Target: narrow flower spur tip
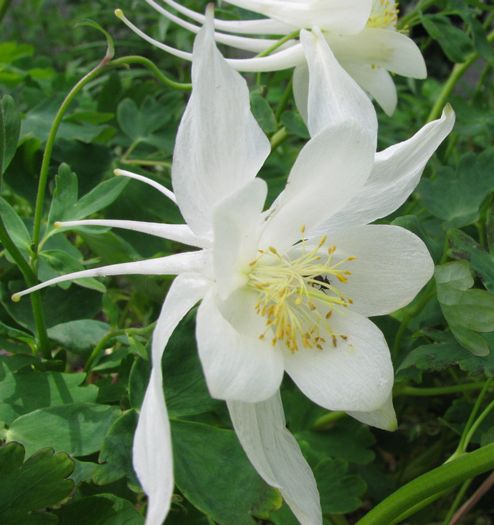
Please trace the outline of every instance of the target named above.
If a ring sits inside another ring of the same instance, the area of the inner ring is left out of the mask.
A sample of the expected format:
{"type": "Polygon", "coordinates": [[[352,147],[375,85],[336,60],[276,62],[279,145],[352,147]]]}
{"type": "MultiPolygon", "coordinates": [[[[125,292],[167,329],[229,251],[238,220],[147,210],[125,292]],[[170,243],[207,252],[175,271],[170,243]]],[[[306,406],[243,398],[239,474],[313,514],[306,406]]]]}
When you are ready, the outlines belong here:
{"type": "Polygon", "coordinates": [[[454,115],[454,110],[451,104],[449,102],[447,103],[446,103],[443,109],[443,111],[447,116],[452,115],[454,115]]]}
{"type": "Polygon", "coordinates": [[[117,18],[122,19],[125,17],[123,10],[119,8],[115,9],[114,13],[117,18]]]}
{"type": "Polygon", "coordinates": [[[123,174],[122,175],[122,170],[120,169],[114,169],[113,172],[114,175],[117,176],[122,176],[123,174]]]}
{"type": "Polygon", "coordinates": [[[57,221],[53,224],[54,228],[59,228],[63,227],[63,223],[59,221],[57,221]]]}
{"type": "Polygon", "coordinates": [[[15,293],[11,295],[11,300],[16,303],[20,302],[22,295],[19,293],[15,293]]]}

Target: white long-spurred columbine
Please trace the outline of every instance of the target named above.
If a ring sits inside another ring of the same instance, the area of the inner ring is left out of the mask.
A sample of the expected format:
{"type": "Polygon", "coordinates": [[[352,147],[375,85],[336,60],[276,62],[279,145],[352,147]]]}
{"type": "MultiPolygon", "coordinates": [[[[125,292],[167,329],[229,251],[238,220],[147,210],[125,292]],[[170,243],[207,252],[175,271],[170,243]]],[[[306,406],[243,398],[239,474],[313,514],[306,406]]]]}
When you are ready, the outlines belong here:
{"type": "Polygon", "coordinates": [[[433,263],[421,239],[397,226],[367,224],[399,207],[415,187],[426,162],[451,129],[455,117],[450,109],[438,120],[425,125],[413,138],[375,154],[375,114],[368,98],[341,69],[321,34],[306,32],[302,37],[312,49],[308,120],[313,137],[302,149],[289,175],[287,186],[272,206],[265,212],[266,182],[255,177],[270,151],[269,142],[250,113],[248,89],[243,78],[231,69],[216,49],[211,27],[196,37],[192,72],[193,90],[177,135],[172,171],[173,193],[142,176],[122,171],[117,173],[150,183],[177,203],[187,224],[178,225],[106,220],[90,220],[61,223],[62,227],[96,226],[119,227],[179,241],[199,249],[165,257],[86,270],[58,277],[15,295],[14,299],[48,285],[79,278],[128,274],[177,274],[165,300],[152,339],[152,370],[134,441],[134,467],[149,499],[147,525],[160,525],[168,512],[173,491],[173,462],[169,423],[162,385],[161,358],[170,336],[184,315],[199,301],[196,332],[199,355],[211,396],[226,400],[237,435],[252,464],[269,484],[278,488],[302,525],[322,525],[321,509],[315,479],[293,436],[287,431],[278,391],[284,370],[310,399],[326,409],[345,411],[360,421],[388,430],[397,426],[392,404],[393,368],[384,336],[367,317],[389,313],[409,303],[432,275],[433,263]]]}
{"type": "MultiPolygon", "coordinates": [[[[389,72],[408,77],[421,79],[426,77],[426,67],[421,52],[411,39],[397,30],[398,9],[396,0],[227,0],[231,4],[261,14],[270,18],[250,20],[232,21],[215,19],[215,41],[231,47],[256,53],[263,54],[285,36],[294,34],[294,38],[290,39],[267,56],[232,59],[228,61],[236,70],[248,72],[273,71],[295,67],[294,78],[294,91],[299,102],[307,90],[308,78],[303,47],[295,35],[302,29],[320,28],[340,63],[365,91],[369,93],[388,114],[392,114],[397,104],[396,88],[389,72]],[[278,35],[278,39],[261,37],[254,35],[278,35]],[[255,36],[239,36],[249,34],[255,36]]],[[[187,8],[175,0],[143,0],[152,8],[175,23],[193,32],[198,32],[200,28],[196,23],[204,23],[204,15],[187,8]],[[175,13],[165,8],[163,4],[173,9],[175,13]]],[[[134,31],[153,45],[183,59],[192,60],[192,54],[174,48],[154,39],[141,30],[125,17],[121,10],[117,10],[117,15],[134,31]]]]}

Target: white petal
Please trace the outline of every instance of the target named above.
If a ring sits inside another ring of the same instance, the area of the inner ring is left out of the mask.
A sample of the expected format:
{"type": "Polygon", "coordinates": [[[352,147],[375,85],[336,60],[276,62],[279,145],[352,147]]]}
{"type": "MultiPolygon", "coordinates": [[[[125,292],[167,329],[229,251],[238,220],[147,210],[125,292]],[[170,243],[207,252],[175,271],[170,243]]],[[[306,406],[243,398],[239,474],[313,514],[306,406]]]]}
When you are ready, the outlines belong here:
{"type": "Polygon", "coordinates": [[[212,229],[212,211],[215,205],[242,187],[256,175],[270,151],[269,141],[260,128],[250,111],[249,92],[245,80],[228,66],[216,47],[210,28],[204,28],[196,38],[194,46],[194,60],[192,70],[193,91],[178,130],[173,160],[172,177],[173,186],[182,214],[193,231],[200,236],[208,236],[212,229]]]}
{"type": "Polygon", "coordinates": [[[316,27],[312,32],[302,31],[301,38],[308,64],[309,72],[308,117],[308,126],[311,136],[315,136],[329,125],[336,125],[352,119],[357,120],[368,133],[375,147],[377,143],[377,116],[370,99],[358,85],[340,65],[334,56],[325,39],[316,27]]]}
{"type": "MultiPolygon", "coordinates": [[[[260,19],[235,21],[216,19],[215,17],[214,22],[215,28],[232,33],[251,34],[286,34],[294,31],[295,27],[270,19],[260,19]]],[[[206,18],[204,15],[196,12],[183,6],[174,0],[161,0],[165,3],[191,19],[204,25],[206,18]]]]}
{"type": "Polygon", "coordinates": [[[214,211],[214,238],[213,261],[217,287],[220,297],[224,298],[236,288],[246,283],[245,270],[250,262],[257,256],[258,234],[263,206],[267,195],[267,185],[262,179],[254,179],[243,188],[219,204],[214,211]]]}
{"type": "Polygon", "coordinates": [[[124,14],[120,8],[115,11],[116,16],[122,20],[127,27],[144,40],[156,47],[178,58],[190,61],[192,60],[192,53],[182,51],[162,43],[148,35],[140,29],[127,18],[124,14]]]}
{"type": "Polygon", "coordinates": [[[309,85],[309,70],[307,64],[303,63],[295,67],[293,75],[293,93],[296,106],[302,118],[306,125],[308,124],[308,107],[309,85]]]}
{"type": "Polygon", "coordinates": [[[142,182],[156,189],[168,198],[173,202],[176,203],[176,198],[172,191],[162,185],[156,181],[145,176],[128,171],[129,170],[116,169],[114,172],[116,176],[123,176],[137,180],[142,182]]]}
{"type": "MultiPolygon", "coordinates": [[[[231,35],[227,35],[216,31],[214,34],[215,41],[238,49],[259,53],[276,44],[277,40],[275,39],[253,38],[249,38],[231,35]]],[[[180,18],[162,7],[153,0],[145,0],[152,8],[176,24],[194,33],[198,33],[201,28],[180,18]]],[[[289,47],[286,43],[280,48],[289,47]]]]}
{"type": "Polygon", "coordinates": [[[318,25],[326,30],[344,34],[357,33],[363,29],[370,15],[372,4],[372,0],[320,0],[298,1],[276,0],[226,0],[231,4],[259,13],[299,28],[309,28],[314,25],[318,25]]]}
{"type": "Polygon", "coordinates": [[[82,220],[78,221],[68,221],[56,223],[56,226],[60,228],[75,228],[87,226],[98,226],[110,228],[120,228],[143,233],[170,240],[181,242],[181,243],[202,248],[209,247],[211,243],[207,240],[198,238],[187,225],[179,224],[168,224],[138,221],[118,220],[82,220]]]}
{"type": "Polygon", "coordinates": [[[365,424],[378,428],[382,430],[395,431],[398,426],[395,411],[393,405],[392,396],[389,396],[385,403],[378,409],[370,412],[356,412],[350,411],[348,414],[359,421],[365,424]]]}
{"type": "MultiPolygon", "coordinates": [[[[264,72],[277,71],[291,68],[303,63],[305,60],[301,44],[296,44],[275,53],[262,57],[234,59],[227,59],[226,62],[230,67],[237,71],[248,72],[264,72]]],[[[193,54],[188,52],[182,51],[162,43],[148,35],[136,26],[125,17],[121,11],[117,10],[119,18],[135,33],[143,39],[155,47],[164,51],[178,58],[189,61],[193,61],[193,54]]]]}
{"type": "Polygon", "coordinates": [[[161,525],[169,511],[174,484],[173,477],[173,460],[170,429],[162,383],[161,359],[166,345],[173,331],[184,316],[204,294],[209,284],[200,278],[190,275],[180,275],[174,281],[165,299],[152,339],[152,371],[140,413],[133,444],[133,465],[143,488],[148,497],[148,508],[145,525],[161,525]]]}
{"type": "MultiPolygon", "coordinates": [[[[219,399],[253,402],[262,401],[272,396],[279,387],[283,373],[283,362],[281,351],[277,348],[273,348],[266,342],[260,340],[257,333],[253,333],[249,336],[240,333],[226,320],[218,309],[215,292],[211,291],[206,296],[198,309],[196,331],[199,355],[204,371],[209,390],[212,396],[219,399]]],[[[256,315],[253,309],[252,316],[256,315]]]]}
{"type": "Polygon", "coordinates": [[[395,112],[397,102],[397,94],[394,82],[390,74],[385,69],[365,64],[346,64],[345,69],[364,90],[371,95],[382,108],[389,117],[395,112]]]}
{"type": "Polygon", "coordinates": [[[301,44],[297,44],[267,56],[250,58],[234,59],[227,59],[226,62],[233,68],[238,71],[245,72],[265,72],[278,71],[291,68],[304,63],[305,59],[301,44]]]}
{"type": "Polygon", "coordinates": [[[416,44],[407,36],[399,32],[387,29],[373,28],[367,28],[358,34],[350,36],[329,34],[327,36],[329,44],[337,58],[345,68],[347,64],[368,64],[380,67],[403,76],[422,79],[427,77],[426,66],[422,55],[416,44]]]}
{"type": "Polygon", "coordinates": [[[272,398],[260,403],[246,403],[229,401],[228,406],[232,422],[240,442],[252,464],[267,483],[279,489],[282,495],[294,514],[302,525],[322,525],[322,516],[318,491],[313,474],[303,455],[297,442],[287,429],[280,396],[278,391],[272,398]]]}
{"type": "Polygon", "coordinates": [[[301,237],[300,232],[301,228],[314,228],[344,206],[359,190],[371,171],[375,149],[369,134],[354,120],[347,123],[325,129],[306,144],[300,153],[290,173],[286,188],[274,205],[272,214],[269,219],[261,241],[261,247],[272,245],[279,249],[286,248],[301,237]]]}
{"type": "Polygon", "coordinates": [[[329,241],[336,246],[335,260],[353,256],[357,259],[340,266],[351,271],[348,282],[336,285],[340,291],[353,300],[351,309],[365,316],[386,315],[409,304],[432,276],[434,271],[434,263],[423,241],[414,234],[401,227],[389,225],[369,225],[348,229],[344,229],[328,236],[329,241]]]}
{"type": "Polygon", "coordinates": [[[329,325],[334,333],[348,337],[346,341],[339,338],[337,346],[333,347],[330,335],[322,350],[302,349],[294,353],[285,352],[285,369],[303,393],[316,403],[329,410],[369,412],[380,408],[388,398],[392,389],[394,376],[389,349],[382,333],[369,319],[347,309],[342,311],[335,309],[329,321],[329,325]]]}
{"type": "Polygon", "coordinates": [[[209,255],[205,250],[193,252],[186,252],[158,258],[134,262],[117,264],[86,270],[71,273],[54,278],[12,295],[12,300],[17,301],[23,296],[51,285],[67,281],[91,277],[100,277],[122,275],[173,275],[185,272],[195,272],[202,273],[209,262],[209,255]]]}
{"type": "Polygon", "coordinates": [[[381,152],[377,153],[373,170],[366,183],[344,209],[340,210],[324,224],[314,230],[312,234],[317,235],[334,229],[366,224],[380,218],[387,216],[401,206],[416,187],[426,163],[453,128],[455,117],[454,113],[450,106],[446,106],[440,119],[427,124],[408,140],[392,146],[381,152]]]}

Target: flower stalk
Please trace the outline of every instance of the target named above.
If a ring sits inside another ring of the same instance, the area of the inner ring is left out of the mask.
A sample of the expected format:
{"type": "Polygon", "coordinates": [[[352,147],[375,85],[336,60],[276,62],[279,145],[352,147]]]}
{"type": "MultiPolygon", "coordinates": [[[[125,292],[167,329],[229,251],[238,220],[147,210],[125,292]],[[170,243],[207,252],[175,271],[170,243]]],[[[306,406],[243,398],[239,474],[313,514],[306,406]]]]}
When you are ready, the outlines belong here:
{"type": "Polygon", "coordinates": [[[455,459],[432,470],[408,483],[392,494],[371,510],[368,514],[358,521],[356,525],[381,525],[385,523],[392,523],[407,511],[403,509],[410,509],[429,497],[432,503],[434,496],[456,486],[466,480],[488,471],[494,468],[494,443],[493,443],[469,453],[465,453],[455,459]]]}

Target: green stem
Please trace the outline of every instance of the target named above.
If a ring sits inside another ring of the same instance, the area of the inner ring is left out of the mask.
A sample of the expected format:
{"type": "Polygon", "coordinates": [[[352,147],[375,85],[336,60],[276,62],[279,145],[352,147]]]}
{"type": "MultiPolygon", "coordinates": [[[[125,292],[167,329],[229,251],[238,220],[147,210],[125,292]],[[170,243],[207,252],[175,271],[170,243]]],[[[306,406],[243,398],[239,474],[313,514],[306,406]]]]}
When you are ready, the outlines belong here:
{"type": "Polygon", "coordinates": [[[457,493],[449,510],[443,522],[443,525],[449,525],[450,521],[461,504],[466,492],[471,484],[473,479],[465,480],[457,493]]]}
{"type": "MultiPolygon", "coordinates": [[[[449,77],[443,87],[427,119],[427,122],[437,119],[441,113],[443,108],[445,105],[455,86],[465,73],[477,60],[480,56],[478,52],[472,52],[464,62],[455,64],[449,77]]],[[[494,30],[486,37],[489,42],[494,42],[494,30]]]]}
{"type": "Polygon", "coordinates": [[[271,149],[274,150],[282,143],[287,139],[288,135],[287,131],[285,127],[281,127],[277,132],[273,134],[270,140],[271,145],[271,149]]]}
{"type": "Polygon", "coordinates": [[[33,232],[33,250],[36,258],[38,252],[44,201],[48,177],[49,168],[57,133],[65,113],[76,96],[86,84],[98,76],[102,71],[104,66],[104,62],[100,62],[97,66],[79,80],[66,97],[58,110],[50,129],[42,160],[35,206],[33,232]]]}
{"type": "Polygon", "coordinates": [[[396,525],[400,523],[407,518],[415,514],[424,508],[428,506],[439,499],[451,490],[445,490],[424,499],[412,507],[411,507],[401,514],[390,523],[386,525],[396,525]]]}
{"type": "Polygon", "coordinates": [[[12,1],[13,0],[3,0],[0,4],[0,22],[2,21],[8,10],[12,1]]]}
{"type": "Polygon", "coordinates": [[[163,75],[154,63],[144,57],[136,56],[128,56],[110,61],[104,60],[79,80],[66,97],[62,103],[57,113],[51,126],[42,160],[35,207],[33,233],[33,250],[37,255],[40,238],[40,234],[44,200],[48,178],[48,174],[53,148],[57,133],[65,113],[76,96],[83,88],[87,84],[103,73],[115,68],[125,66],[132,64],[138,64],[142,65],[152,72],[158,79],[166,85],[175,89],[189,91],[191,90],[191,84],[182,84],[174,81],[163,75]]]}
{"type": "Polygon", "coordinates": [[[389,524],[423,501],[430,498],[434,495],[447,490],[464,481],[494,468],[494,443],[493,443],[469,453],[464,454],[456,459],[434,469],[408,483],[386,498],[362,518],[355,525],[378,525],[389,524]]]}
{"type": "Polygon", "coordinates": [[[449,459],[448,461],[451,461],[465,452],[468,444],[467,437],[469,433],[471,428],[474,424],[475,419],[482,403],[488,390],[492,385],[492,379],[488,379],[485,383],[482,389],[477,398],[467,421],[463,430],[457,449],[449,459]]]}
{"type": "MultiPolygon", "coordinates": [[[[38,282],[35,274],[14,243],[11,239],[1,219],[0,220],[0,240],[18,266],[28,286],[34,286],[38,282]]],[[[50,356],[49,342],[44,321],[43,309],[39,292],[36,292],[31,295],[31,305],[34,319],[37,338],[37,347],[43,356],[49,358],[50,356]]]]}
{"type": "Polygon", "coordinates": [[[330,412],[320,417],[314,422],[313,427],[314,430],[323,430],[337,421],[345,417],[346,417],[346,412],[335,411],[334,412],[330,412]]]}
{"type": "Polygon", "coordinates": [[[98,359],[104,350],[108,343],[118,336],[125,335],[146,335],[154,329],[156,323],[154,322],[149,325],[145,327],[137,328],[131,328],[115,330],[108,333],[97,343],[89,357],[85,365],[84,370],[87,374],[91,370],[94,364],[98,359]]]}
{"type": "Polygon", "coordinates": [[[291,77],[289,82],[284,92],[276,110],[275,115],[276,121],[279,122],[282,114],[285,108],[292,93],[293,87],[293,77],[291,77]]]}
{"type": "Polygon", "coordinates": [[[277,41],[271,46],[266,49],[257,55],[255,56],[260,57],[264,57],[269,55],[274,51],[280,47],[285,43],[294,38],[298,37],[300,31],[298,30],[297,30],[285,36],[277,41]]]}
{"type": "Polygon", "coordinates": [[[399,30],[405,29],[413,25],[416,19],[419,20],[420,18],[420,12],[426,10],[430,7],[437,3],[437,0],[421,0],[416,6],[416,7],[404,16],[398,21],[397,28],[399,30]]]}
{"type": "Polygon", "coordinates": [[[401,386],[396,387],[394,391],[394,396],[406,395],[404,396],[425,397],[431,397],[441,395],[448,395],[457,393],[461,393],[469,391],[481,390],[485,384],[484,382],[477,382],[473,383],[469,383],[439,387],[423,387],[401,386]]]}
{"type": "Polygon", "coordinates": [[[486,418],[493,409],[494,411],[494,400],[489,403],[489,404],[484,410],[471,427],[468,432],[463,444],[465,450],[468,446],[475,433],[482,423],[486,418]]]}
{"type": "Polygon", "coordinates": [[[150,60],[144,57],[135,55],[131,55],[112,60],[110,64],[108,64],[107,68],[124,67],[133,64],[138,64],[145,67],[163,84],[176,90],[190,92],[192,89],[192,84],[188,83],[183,83],[177,82],[164,75],[156,65],[150,60]]]}

